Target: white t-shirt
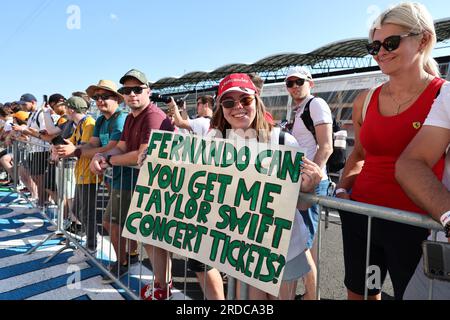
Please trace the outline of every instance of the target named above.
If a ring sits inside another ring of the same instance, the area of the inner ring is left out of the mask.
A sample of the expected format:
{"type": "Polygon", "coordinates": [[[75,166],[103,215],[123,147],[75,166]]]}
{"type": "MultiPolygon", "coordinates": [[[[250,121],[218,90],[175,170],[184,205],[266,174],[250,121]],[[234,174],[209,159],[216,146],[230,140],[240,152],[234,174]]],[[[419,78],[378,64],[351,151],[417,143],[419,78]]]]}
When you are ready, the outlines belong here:
{"type": "MultiPolygon", "coordinates": [[[[37,109],[33,112],[32,112],[28,119],[27,126],[30,128],[37,130],[37,131],[46,130],[45,122],[44,117],[44,113],[41,109],[37,109]]],[[[36,152],[45,151],[45,149],[38,146],[44,146],[49,144],[40,139],[33,137],[29,136],[29,140],[31,144],[30,148],[32,152],[36,152]]]]}
{"type": "MultiPolygon", "coordinates": [[[[314,97],[310,94],[298,107],[295,115],[295,119],[292,131],[292,134],[296,139],[300,147],[304,148],[308,159],[313,160],[318,150],[318,146],[312,133],[307,128],[301,118],[306,104],[314,97]]],[[[323,124],[332,124],[333,122],[331,111],[327,103],[323,99],[315,97],[309,106],[311,118],[315,126],[323,124]]],[[[324,177],[323,180],[328,180],[326,168],[323,168],[324,177]]]]}
{"type": "Polygon", "coordinates": [[[189,124],[191,128],[194,133],[200,136],[206,136],[210,127],[210,123],[211,119],[209,118],[203,117],[199,117],[195,119],[188,119],[189,124]]]}
{"type": "MultiPolygon", "coordinates": [[[[443,128],[450,130],[450,83],[445,83],[441,88],[440,94],[433,104],[430,112],[424,124],[426,126],[431,126],[443,128]]],[[[446,158],[444,173],[442,182],[446,186],[449,191],[450,189],[450,153],[447,153],[446,158]]],[[[447,241],[443,232],[438,232],[438,241],[447,241]]]]}
{"type": "MultiPolygon", "coordinates": [[[[289,245],[286,261],[289,261],[296,257],[300,254],[307,249],[308,231],[300,212],[296,209],[295,217],[291,232],[291,239],[289,245]]],[[[293,136],[286,132],[284,139],[284,145],[292,147],[299,147],[297,140],[293,136]]],[[[281,129],[279,128],[273,128],[271,134],[270,143],[275,145],[279,145],[279,136],[281,129]]],[[[243,138],[232,131],[231,130],[228,139],[235,140],[239,140],[243,138]]]]}

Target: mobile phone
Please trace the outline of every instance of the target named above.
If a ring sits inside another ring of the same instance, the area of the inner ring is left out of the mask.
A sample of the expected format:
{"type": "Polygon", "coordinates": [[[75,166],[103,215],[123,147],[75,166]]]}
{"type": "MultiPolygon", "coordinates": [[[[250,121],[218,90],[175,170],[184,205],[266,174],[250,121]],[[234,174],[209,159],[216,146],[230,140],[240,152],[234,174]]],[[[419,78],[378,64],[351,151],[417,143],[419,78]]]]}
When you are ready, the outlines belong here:
{"type": "Polygon", "coordinates": [[[56,137],[52,139],[51,143],[54,145],[65,145],[68,143],[59,135],[57,136],[56,137]]]}
{"type": "Polygon", "coordinates": [[[47,95],[43,95],[43,102],[46,104],[48,104],[48,96],[47,95]]]}
{"type": "Polygon", "coordinates": [[[436,279],[446,281],[450,281],[450,243],[446,242],[436,242],[427,240],[422,243],[424,266],[424,272],[426,276],[432,279],[436,279]]]}

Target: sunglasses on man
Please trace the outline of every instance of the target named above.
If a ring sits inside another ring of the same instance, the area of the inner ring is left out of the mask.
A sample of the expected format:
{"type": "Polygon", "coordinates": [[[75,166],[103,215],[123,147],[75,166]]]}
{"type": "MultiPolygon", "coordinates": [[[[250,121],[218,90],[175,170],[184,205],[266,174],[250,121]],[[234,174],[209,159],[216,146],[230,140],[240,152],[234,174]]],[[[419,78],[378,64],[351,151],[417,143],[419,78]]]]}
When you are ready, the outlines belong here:
{"type": "Polygon", "coordinates": [[[400,35],[396,35],[390,36],[386,38],[382,42],[378,40],[374,41],[373,42],[366,45],[369,54],[374,56],[378,54],[381,48],[382,47],[389,52],[396,50],[399,46],[403,38],[414,36],[418,36],[420,34],[414,33],[407,33],[409,34],[400,35]]]}
{"type": "Polygon", "coordinates": [[[250,106],[255,99],[255,98],[256,97],[248,95],[250,96],[244,96],[238,100],[235,100],[231,98],[227,98],[221,101],[221,103],[220,103],[223,108],[228,109],[232,108],[237,104],[235,103],[240,103],[243,107],[247,107],[250,106]]]}
{"type": "Polygon", "coordinates": [[[143,90],[148,88],[147,86],[141,87],[143,86],[137,86],[133,87],[123,87],[118,90],[119,93],[125,95],[130,95],[133,91],[135,95],[140,94],[144,91],[143,90]]]}
{"type": "Polygon", "coordinates": [[[105,101],[110,99],[115,96],[112,94],[100,94],[98,95],[93,95],[92,98],[93,100],[97,101],[101,99],[101,100],[105,101]]]}
{"type": "Polygon", "coordinates": [[[294,80],[290,80],[286,81],[286,84],[287,88],[292,88],[294,85],[295,84],[300,87],[304,85],[305,81],[305,79],[297,78],[299,79],[294,80]]]}

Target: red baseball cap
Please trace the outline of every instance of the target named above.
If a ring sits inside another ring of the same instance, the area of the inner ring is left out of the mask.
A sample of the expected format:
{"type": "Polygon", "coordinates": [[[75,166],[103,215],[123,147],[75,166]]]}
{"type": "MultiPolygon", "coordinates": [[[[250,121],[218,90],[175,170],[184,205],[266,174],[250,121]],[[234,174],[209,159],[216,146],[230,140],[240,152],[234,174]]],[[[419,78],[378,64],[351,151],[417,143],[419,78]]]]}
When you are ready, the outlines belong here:
{"type": "Polygon", "coordinates": [[[252,95],[256,93],[256,88],[250,78],[247,74],[239,73],[234,73],[236,74],[231,74],[225,77],[220,83],[218,89],[217,101],[221,102],[220,101],[221,97],[227,92],[236,91],[252,95]]]}

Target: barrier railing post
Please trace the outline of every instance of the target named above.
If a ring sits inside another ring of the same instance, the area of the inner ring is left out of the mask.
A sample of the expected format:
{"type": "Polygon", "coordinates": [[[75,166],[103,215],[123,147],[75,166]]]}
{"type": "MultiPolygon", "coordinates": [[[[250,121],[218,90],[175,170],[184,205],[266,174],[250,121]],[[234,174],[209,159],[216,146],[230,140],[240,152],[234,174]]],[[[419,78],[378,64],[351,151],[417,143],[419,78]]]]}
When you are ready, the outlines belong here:
{"type": "Polygon", "coordinates": [[[229,276],[227,276],[227,300],[235,300],[236,298],[236,290],[237,286],[236,285],[236,279],[229,276]]]}
{"type": "Polygon", "coordinates": [[[320,274],[321,276],[320,269],[320,263],[321,243],[321,238],[322,234],[321,230],[322,210],[322,205],[318,205],[318,207],[319,215],[318,220],[317,242],[316,265],[317,270],[316,281],[316,300],[320,300],[320,274]]]}
{"type": "MultiPolygon", "coordinates": [[[[428,300],[432,300],[433,296],[434,283],[434,279],[429,279],[429,285],[428,300]]],[[[432,234],[432,241],[436,241],[437,239],[437,232],[434,230],[433,229],[431,236],[432,234]]]]}
{"type": "Polygon", "coordinates": [[[364,300],[368,300],[368,271],[370,260],[370,256],[371,236],[372,217],[368,217],[367,236],[366,256],[365,273],[364,292],[364,300]]]}
{"type": "MultiPolygon", "coordinates": [[[[56,165],[58,170],[55,170],[55,175],[57,194],[57,228],[54,234],[59,235],[64,235],[64,211],[65,207],[64,205],[65,201],[66,187],[66,181],[68,180],[68,176],[66,180],[66,171],[65,169],[68,164],[68,160],[64,159],[58,161],[56,165]]],[[[69,238],[65,237],[63,241],[64,241],[64,246],[47,258],[43,263],[48,263],[54,258],[63,252],[68,249],[76,249],[76,247],[71,244],[69,238]]]]}

